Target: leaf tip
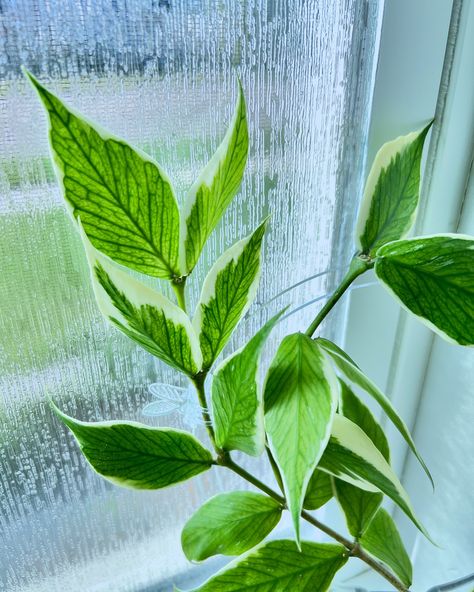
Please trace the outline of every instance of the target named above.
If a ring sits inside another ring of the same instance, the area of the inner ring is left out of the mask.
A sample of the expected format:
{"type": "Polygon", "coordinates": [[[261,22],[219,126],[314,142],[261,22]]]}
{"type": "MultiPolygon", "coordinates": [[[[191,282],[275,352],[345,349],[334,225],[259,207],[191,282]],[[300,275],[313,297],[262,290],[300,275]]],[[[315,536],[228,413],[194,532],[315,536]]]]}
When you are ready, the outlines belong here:
{"type": "Polygon", "coordinates": [[[21,71],[24,76],[39,93],[40,93],[45,90],[44,88],[37,78],[33,75],[31,71],[27,69],[24,65],[21,65],[21,71]]]}
{"type": "Polygon", "coordinates": [[[73,418],[72,418],[66,414],[56,405],[52,399],[52,398],[48,397],[48,401],[51,409],[58,419],[66,426],[70,429],[72,429],[71,427],[71,423],[75,423],[74,422],[73,418]]]}

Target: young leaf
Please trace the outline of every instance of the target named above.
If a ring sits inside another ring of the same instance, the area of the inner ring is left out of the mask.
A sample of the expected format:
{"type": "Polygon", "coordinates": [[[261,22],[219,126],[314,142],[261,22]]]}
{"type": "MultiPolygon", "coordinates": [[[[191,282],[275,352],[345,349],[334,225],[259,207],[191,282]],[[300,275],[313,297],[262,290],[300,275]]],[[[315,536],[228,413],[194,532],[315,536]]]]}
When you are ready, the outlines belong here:
{"type": "Polygon", "coordinates": [[[212,498],[197,510],[184,527],[181,539],[183,551],[189,560],[200,561],[217,554],[232,555],[239,555],[260,543],[274,528],[281,518],[282,508],[281,504],[269,497],[258,493],[243,491],[235,491],[218,495],[212,498]]]}
{"type": "Polygon", "coordinates": [[[346,551],[341,545],[306,542],[301,542],[301,552],[296,546],[294,542],[289,540],[270,541],[229,564],[200,587],[196,588],[193,592],[289,592],[306,592],[310,591],[325,592],[329,587],[337,571],[344,566],[348,558],[346,551]]]}
{"type": "Polygon", "coordinates": [[[318,469],[315,469],[308,484],[303,505],[304,509],[315,510],[321,507],[331,499],[333,495],[332,483],[330,475],[318,469]]]}
{"type": "Polygon", "coordinates": [[[99,308],[103,315],[129,337],[155,356],[188,375],[193,376],[201,369],[202,356],[198,340],[188,316],[177,306],[159,293],[148,287],[119,268],[93,247],[83,231],[81,232],[92,273],[92,284],[99,308]]]}
{"type": "MultiPolygon", "coordinates": [[[[369,525],[383,500],[383,494],[368,492],[339,479],[334,479],[334,486],[336,497],[344,512],[349,531],[355,538],[359,538],[369,525]]],[[[377,448],[382,454],[387,462],[389,462],[389,448],[387,440],[380,426],[375,420],[368,408],[359,400],[345,382],[341,381],[341,399],[340,412],[348,419],[360,427],[365,434],[369,437],[377,448]]]]}
{"type": "Polygon", "coordinates": [[[181,267],[189,274],[196,264],[206,241],[239,188],[243,175],[246,163],[248,150],[248,134],[245,103],[242,88],[239,82],[239,92],[234,114],[224,139],[189,191],[182,214],[181,223],[181,267]]]}
{"type": "Polygon", "coordinates": [[[154,428],[134,422],[124,422],[112,421],[88,423],[76,420],[63,413],[53,404],[53,409],[65,425],[71,430],[79,444],[82,452],[94,470],[108,480],[118,485],[138,489],[160,489],[181,482],[209,469],[213,463],[211,454],[192,435],[185,432],[166,428],[154,428]]]}
{"type": "Polygon", "coordinates": [[[356,226],[356,239],[357,247],[364,253],[373,257],[379,247],[391,241],[404,237],[410,229],[415,221],[419,198],[420,172],[421,160],[424,142],[430,127],[431,123],[422,130],[400,137],[383,145],[377,154],[367,179],[356,226]]]}
{"type": "Polygon", "coordinates": [[[238,242],[225,252],[216,262],[208,274],[204,282],[201,295],[193,321],[196,332],[198,333],[204,361],[203,365],[204,369],[209,369],[225,345],[236,326],[250,306],[256,294],[260,275],[260,251],[266,225],[265,220],[251,235],[238,242]]]}
{"type": "Polygon", "coordinates": [[[375,399],[398,430],[421,464],[434,487],[433,480],[427,467],[417,450],[408,428],[402,419],[398,415],[390,401],[382,391],[364,374],[350,357],[340,348],[332,342],[323,338],[316,338],[319,344],[331,357],[336,365],[349,381],[359,386],[375,399]]]}
{"type": "Polygon", "coordinates": [[[462,345],[474,345],[474,237],[460,235],[447,234],[441,235],[422,237],[394,242],[379,249],[377,253],[375,272],[384,285],[401,303],[403,307],[419,317],[421,321],[447,340],[462,345]]]}
{"type": "Polygon", "coordinates": [[[182,274],[179,268],[179,211],[170,180],[158,164],[146,155],[119,139],[93,125],[82,116],[67,107],[53,94],[41,85],[35,77],[24,70],[36,90],[48,114],[50,126],[49,135],[54,161],[66,201],[74,218],[80,217],[84,230],[94,247],[119,263],[140,272],[156,277],[169,279],[182,274]]]}
{"type": "Polygon", "coordinates": [[[336,414],[332,425],[331,436],[323,455],[318,465],[319,468],[349,483],[367,491],[380,491],[392,499],[406,514],[423,534],[431,541],[430,537],[415,515],[407,494],[394,472],[383,456],[370,439],[357,425],[341,415],[336,414]]]}
{"type": "Polygon", "coordinates": [[[329,439],[331,427],[339,396],[339,387],[335,374],[323,353],[315,342],[304,334],[298,333],[285,337],[281,343],[268,372],[264,394],[265,424],[270,449],[277,464],[282,478],[289,510],[292,516],[297,542],[299,542],[299,520],[308,483],[329,439]]]}
{"type": "Polygon", "coordinates": [[[222,362],[214,374],[212,384],[212,403],[216,442],[218,447],[225,450],[240,450],[252,456],[258,456],[264,451],[265,443],[262,398],[257,378],[260,355],[266,340],[284,311],[282,311],[269,320],[244,347],[222,362]]]}
{"type": "Polygon", "coordinates": [[[406,551],[394,521],[385,509],[380,508],[371,523],[367,530],[361,538],[360,543],[365,550],[380,560],[390,568],[399,578],[406,587],[410,587],[412,580],[412,567],[410,559],[406,551]]]}

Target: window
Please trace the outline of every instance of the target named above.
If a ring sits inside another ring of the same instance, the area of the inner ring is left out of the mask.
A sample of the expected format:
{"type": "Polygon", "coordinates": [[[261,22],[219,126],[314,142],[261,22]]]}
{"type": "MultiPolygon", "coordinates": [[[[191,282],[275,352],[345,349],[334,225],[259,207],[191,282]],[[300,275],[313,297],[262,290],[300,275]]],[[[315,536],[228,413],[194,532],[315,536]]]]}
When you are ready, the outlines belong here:
{"type": "MultiPolygon", "coordinates": [[[[52,416],[45,399],[49,395],[73,415],[82,419],[123,418],[144,420],[141,411],[150,398],[149,385],[159,382],[177,385],[176,376],[103,322],[92,298],[83,251],[63,207],[48,156],[45,121],[36,97],[18,72],[22,62],[79,110],[154,155],[174,180],[181,197],[222,136],[235,94],[237,73],[246,89],[252,149],[243,187],[208,246],[197,272],[203,276],[213,259],[217,245],[230,245],[271,212],[271,231],[266,242],[264,276],[256,304],[237,332],[229,348],[234,348],[272,312],[290,302],[295,309],[307,301],[324,296],[340,272],[340,263],[351,256],[351,231],[361,185],[382,3],[356,0],[320,1],[248,0],[241,2],[214,0],[97,0],[3,0],[0,4],[1,44],[0,73],[0,125],[2,132],[0,163],[0,268],[0,414],[0,587],[8,591],[115,590],[170,589],[165,582],[190,568],[179,547],[180,528],[194,507],[217,491],[243,484],[226,474],[214,472],[170,490],[146,493],[111,487],[88,468],[72,440],[52,416]],[[299,280],[325,270],[331,271],[270,302],[272,297],[299,280]]],[[[193,423],[192,409],[184,406],[156,421],[194,429],[204,437],[202,426],[193,423]]],[[[305,308],[288,318],[280,330],[305,327],[312,313],[305,308]]],[[[342,323],[330,329],[338,334],[342,323]]]]}

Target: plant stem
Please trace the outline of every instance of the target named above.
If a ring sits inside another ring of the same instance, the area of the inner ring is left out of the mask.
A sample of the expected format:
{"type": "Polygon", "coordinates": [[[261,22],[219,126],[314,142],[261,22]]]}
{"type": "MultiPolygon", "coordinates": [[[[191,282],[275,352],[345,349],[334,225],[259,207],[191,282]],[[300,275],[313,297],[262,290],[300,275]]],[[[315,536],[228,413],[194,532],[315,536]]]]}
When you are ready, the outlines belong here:
{"type": "Polygon", "coordinates": [[[286,507],[286,503],[285,498],[280,495],[268,486],[252,475],[248,472],[242,467],[234,462],[228,455],[222,462],[222,465],[236,473],[272,498],[279,502],[283,507],[286,507]]]}
{"type": "Polygon", "coordinates": [[[208,409],[204,385],[207,373],[201,372],[195,376],[191,379],[196,389],[201,409],[201,412],[209,437],[214,448],[219,455],[222,451],[217,447],[215,437],[215,432],[213,427],[212,422],[208,409]]]}
{"type": "Polygon", "coordinates": [[[278,466],[273,456],[273,455],[268,446],[266,446],[266,452],[276,480],[282,493],[284,493],[284,487],[280,471],[278,466]]]}
{"type": "Polygon", "coordinates": [[[355,256],[350,263],[349,269],[339,285],[327,301],[306,331],[306,334],[311,338],[319,326],[348,288],[355,279],[374,265],[370,260],[361,258],[360,256],[355,256]]]}
{"type": "MultiPolygon", "coordinates": [[[[301,517],[308,522],[344,546],[348,551],[350,555],[358,558],[368,565],[392,585],[400,592],[408,592],[408,589],[391,573],[382,565],[367,554],[363,550],[357,542],[353,542],[338,533],[318,520],[304,509],[301,513],[301,517]]],[[[286,499],[280,495],[257,478],[252,475],[239,465],[232,460],[227,454],[218,464],[231,470],[256,487],[277,501],[284,507],[286,507],[286,499]]]]}
{"type": "Polygon", "coordinates": [[[171,284],[176,296],[179,307],[185,312],[186,312],[185,286],[186,282],[186,275],[181,278],[177,278],[172,280],[171,284]]]}

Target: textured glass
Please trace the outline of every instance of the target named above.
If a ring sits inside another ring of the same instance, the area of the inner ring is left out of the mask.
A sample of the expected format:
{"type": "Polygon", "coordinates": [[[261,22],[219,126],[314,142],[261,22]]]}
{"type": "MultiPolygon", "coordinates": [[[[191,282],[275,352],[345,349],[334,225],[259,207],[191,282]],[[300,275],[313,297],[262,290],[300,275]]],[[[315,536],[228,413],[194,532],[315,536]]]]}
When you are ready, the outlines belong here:
{"type": "MultiPolygon", "coordinates": [[[[67,431],[52,416],[47,397],[79,419],[124,418],[189,429],[206,438],[187,390],[176,392],[168,415],[154,419],[142,415],[142,408],[164,389],[149,386],[161,382],[184,387],[177,374],[128,341],[102,319],[93,301],[84,254],[78,237],[64,209],[49,159],[45,118],[37,97],[18,72],[22,63],[81,112],[154,155],[172,177],[182,202],[184,193],[219,142],[232,111],[239,74],[247,97],[251,147],[248,166],[242,189],[206,247],[191,284],[191,305],[197,301],[198,285],[218,252],[249,232],[266,214],[271,214],[271,228],[265,243],[262,284],[255,303],[226,350],[239,346],[272,312],[289,303],[294,309],[327,293],[352,251],[351,228],[359,197],[381,3],[358,0],[273,0],[1,0],[0,5],[0,307],[0,589],[8,591],[119,591],[170,589],[166,581],[190,568],[179,547],[180,528],[194,508],[215,492],[245,484],[224,470],[214,470],[172,489],[155,492],[137,492],[112,486],[91,472],[67,431]],[[270,300],[290,285],[329,268],[333,271],[270,300]]],[[[272,347],[283,331],[305,329],[321,302],[288,317],[276,330],[272,347]]],[[[154,283],[169,294],[166,283],[154,283]]]]}

